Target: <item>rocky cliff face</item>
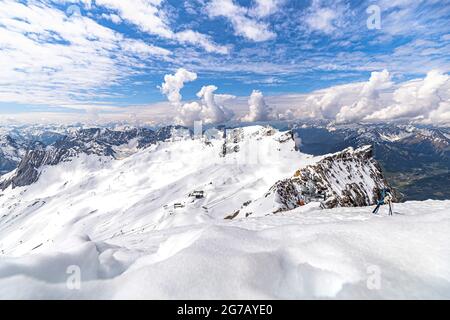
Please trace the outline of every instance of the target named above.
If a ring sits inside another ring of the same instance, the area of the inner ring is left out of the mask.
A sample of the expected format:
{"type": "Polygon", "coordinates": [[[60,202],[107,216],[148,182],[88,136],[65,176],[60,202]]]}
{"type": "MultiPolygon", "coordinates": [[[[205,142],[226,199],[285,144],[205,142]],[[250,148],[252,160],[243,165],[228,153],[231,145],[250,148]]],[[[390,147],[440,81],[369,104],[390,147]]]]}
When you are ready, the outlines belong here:
{"type": "MultiPolygon", "coordinates": [[[[265,195],[261,198],[243,205],[236,216],[249,216],[257,212],[263,212],[267,214],[288,211],[312,202],[320,202],[323,208],[370,206],[376,203],[381,189],[386,188],[391,188],[383,175],[381,168],[373,158],[373,150],[371,146],[367,146],[357,149],[349,148],[341,152],[327,156],[317,163],[298,170],[293,177],[276,182],[265,195]]],[[[394,191],[395,200],[398,200],[398,194],[394,191]]]]}
{"type": "Polygon", "coordinates": [[[11,176],[3,181],[0,181],[0,189],[4,190],[10,186],[14,188],[29,185],[37,181],[39,177],[39,171],[38,169],[45,165],[55,165],[71,157],[76,156],[77,152],[73,149],[61,149],[50,147],[50,148],[39,150],[34,150],[28,151],[20,163],[18,167],[11,176]]]}
{"type": "Polygon", "coordinates": [[[10,171],[17,167],[17,163],[18,164],[25,153],[25,147],[10,136],[8,135],[0,136],[0,175],[1,175],[10,171]]]}
{"type": "Polygon", "coordinates": [[[279,182],[271,188],[271,192],[276,193],[276,198],[280,204],[279,210],[283,211],[297,206],[300,201],[308,202],[316,200],[320,200],[325,208],[366,206],[375,204],[378,197],[379,190],[389,186],[378,163],[373,158],[373,151],[371,145],[357,149],[349,148],[339,153],[326,157],[315,165],[307,167],[298,171],[294,177],[279,182]]]}

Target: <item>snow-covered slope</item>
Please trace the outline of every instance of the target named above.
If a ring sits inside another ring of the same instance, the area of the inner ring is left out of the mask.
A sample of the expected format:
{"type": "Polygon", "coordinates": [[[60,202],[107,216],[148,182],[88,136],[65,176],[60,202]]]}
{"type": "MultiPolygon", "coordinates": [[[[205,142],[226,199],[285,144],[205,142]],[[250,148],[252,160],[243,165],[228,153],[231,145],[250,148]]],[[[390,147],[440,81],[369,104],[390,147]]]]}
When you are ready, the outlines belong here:
{"type": "MultiPolygon", "coordinates": [[[[318,211],[310,207],[302,207],[290,213],[236,220],[212,220],[197,224],[157,231],[145,229],[125,230],[112,237],[95,234],[86,218],[74,219],[63,226],[64,233],[18,259],[3,255],[0,260],[0,298],[67,299],[93,298],[108,299],[268,299],[338,298],[377,299],[450,298],[450,210],[450,202],[427,201],[396,205],[395,211],[399,213],[392,217],[370,215],[370,208],[342,208],[318,211]],[[73,271],[79,269],[82,281],[79,290],[71,290],[67,283],[73,271]]],[[[53,215],[41,223],[57,225],[57,219],[53,215]]],[[[103,220],[102,224],[117,224],[121,222],[103,220]]],[[[22,232],[18,229],[10,232],[22,232]]]]}
{"type": "Polygon", "coordinates": [[[12,189],[11,186],[0,193],[0,230],[1,248],[9,254],[26,253],[36,246],[66,232],[63,228],[72,221],[81,221],[70,229],[86,225],[91,236],[112,237],[123,232],[140,229],[152,230],[166,228],[214,219],[222,219],[245,201],[259,197],[278,180],[292,175],[297,169],[317,162],[317,158],[296,152],[293,141],[283,142],[287,134],[260,127],[250,127],[236,130],[229,136],[234,138],[202,139],[160,142],[120,160],[105,156],[81,154],[69,161],[62,162],[55,166],[45,166],[38,168],[40,177],[38,181],[28,186],[12,189]],[[188,195],[197,190],[204,192],[204,198],[197,199],[188,195]],[[10,232],[18,229],[22,232],[10,232]],[[32,235],[28,240],[27,234],[32,235]]]}
{"type": "MultiPolygon", "coordinates": [[[[254,126],[227,131],[226,137],[221,133],[212,138],[191,139],[189,135],[155,143],[144,149],[138,149],[123,159],[115,159],[108,154],[103,155],[75,152],[73,148],[63,149],[61,154],[53,149],[40,152],[39,161],[22,161],[28,164],[2,178],[6,181],[16,181],[28,169],[35,183],[17,188],[10,186],[3,191],[0,198],[2,243],[0,249],[6,250],[9,254],[26,252],[60,232],[65,224],[73,220],[82,221],[91,228],[90,235],[113,236],[118,233],[141,228],[160,229],[227,217],[249,201],[263,197],[274,184],[289,177],[300,170],[313,170],[313,165],[318,166],[317,174],[328,174],[327,169],[320,166],[325,157],[314,157],[297,152],[290,132],[280,132],[268,127],[254,126]],[[11,233],[8,228],[21,226],[23,230],[39,230],[39,237],[32,231],[33,237],[27,240],[21,233],[11,233]],[[54,217],[52,224],[42,223],[41,216],[54,217]],[[195,197],[195,191],[201,192],[203,196],[195,197]]],[[[336,176],[325,193],[332,197],[346,196],[344,186],[352,182],[359,183],[372,194],[376,188],[384,188],[385,182],[377,175],[369,176],[373,167],[372,160],[355,151],[351,155],[346,152],[332,156],[347,159],[346,166],[354,165],[355,169],[342,179],[342,186],[334,187],[336,176]],[[363,183],[359,176],[365,176],[363,183]]],[[[367,205],[373,203],[373,199],[364,199],[348,205],[367,205]]],[[[274,212],[265,212],[258,210],[254,214],[265,214],[274,212]]],[[[274,207],[278,203],[268,198],[274,207]]],[[[328,180],[316,181],[317,182],[328,183],[328,180]]]]}
{"type": "Polygon", "coordinates": [[[62,136],[53,143],[47,145],[38,142],[36,146],[31,142],[23,156],[19,158],[20,162],[15,170],[9,174],[7,178],[4,177],[0,179],[0,189],[4,190],[10,186],[13,188],[27,186],[37,181],[40,175],[40,168],[44,166],[55,166],[62,162],[70,160],[80,154],[103,156],[119,159],[132,154],[140,149],[145,148],[160,141],[164,141],[170,137],[177,135],[178,127],[168,126],[155,131],[144,128],[128,128],[122,131],[103,128],[74,129],[69,131],[66,136],[62,136]]]}
{"type": "MultiPolygon", "coordinates": [[[[229,130],[224,138],[224,132],[217,131],[215,137],[194,139],[177,135],[149,144],[147,148],[136,148],[136,141],[114,147],[115,156],[78,153],[57,164],[36,167],[39,178],[32,184],[14,188],[10,185],[0,193],[0,297],[67,298],[285,298],[356,296],[362,292],[366,265],[374,264],[386,269],[388,287],[383,291],[361,293],[368,297],[407,297],[407,292],[394,286],[407,283],[426,290],[418,292],[425,296],[448,297],[448,246],[441,248],[435,247],[448,239],[448,202],[431,202],[421,206],[415,203],[398,206],[401,214],[389,219],[370,216],[371,208],[322,210],[318,201],[287,212],[258,217],[269,212],[259,211],[243,219],[224,219],[251,200],[260,199],[278,182],[292,177],[298,172],[311,172],[315,168],[325,170],[326,156],[315,157],[298,152],[290,132],[279,132],[269,127],[256,126],[229,130]],[[67,268],[74,265],[81,268],[83,282],[81,291],[66,288],[67,268]],[[431,257],[420,265],[406,265],[422,249],[431,257]],[[442,281],[435,290],[436,271],[441,271],[442,281]],[[380,247],[387,252],[387,257],[378,252],[380,247]],[[413,239],[416,231],[422,238],[413,239]],[[403,240],[389,247],[397,239],[403,240]],[[408,249],[412,241],[416,247],[408,249]],[[422,214],[415,216],[420,207],[422,214]]],[[[384,186],[363,149],[346,151],[329,157],[349,157],[341,166],[352,164],[352,178],[344,178],[345,183],[362,183],[362,191],[384,186]]],[[[332,185],[327,185],[327,191],[340,196],[342,191],[332,185]]],[[[13,172],[1,178],[9,179],[17,173],[13,172]]]]}

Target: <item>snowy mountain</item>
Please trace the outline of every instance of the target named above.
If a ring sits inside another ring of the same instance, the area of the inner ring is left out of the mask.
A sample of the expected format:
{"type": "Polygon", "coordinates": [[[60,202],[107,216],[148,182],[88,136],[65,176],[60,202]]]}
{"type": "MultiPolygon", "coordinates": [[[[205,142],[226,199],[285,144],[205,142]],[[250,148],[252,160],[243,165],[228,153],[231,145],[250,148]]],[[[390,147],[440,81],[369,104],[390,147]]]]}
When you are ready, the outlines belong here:
{"type": "Polygon", "coordinates": [[[327,156],[315,164],[307,166],[298,170],[293,177],[276,182],[264,196],[251,203],[247,203],[241,207],[238,217],[243,215],[247,217],[255,213],[259,215],[289,211],[311,202],[320,202],[322,208],[349,207],[356,207],[369,206],[375,204],[379,198],[379,189],[391,188],[384,177],[378,163],[373,159],[371,145],[357,149],[349,148],[341,152],[327,156]]]}
{"type": "MultiPolygon", "coordinates": [[[[367,147],[356,150],[348,150],[323,158],[315,158],[298,152],[291,132],[281,132],[269,127],[246,127],[220,132],[211,139],[192,140],[191,132],[187,131],[185,136],[179,135],[180,139],[174,139],[177,128],[165,128],[156,132],[149,130],[113,131],[106,129],[81,130],[62,140],[40,150],[29,151],[22,160],[18,168],[0,180],[1,189],[29,186],[36,182],[41,175],[46,175],[62,166],[73,166],[79,163],[82,158],[106,163],[112,166],[121,165],[120,158],[134,164],[138,160],[148,165],[155,173],[166,171],[159,166],[170,167],[172,162],[177,167],[179,161],[175,157],[186,157],[185,147],[189,147],[190,157],[199,157],[195,161],[191,161],[189,166],[173,170],[170,175],[181,178],[185,175],[185,170],[189,168],[189,174],[198,181],[191,187],[185,185],[184,196],[176,195],[173,200],[179,199],[179,206],[185,207],[187,202],[186,195],[198,189],[204,194],[217,194],[224,198],[220,202],[232,204],[242,198],[244,203],[256,199],[244,196],[249,194],[248,189],[255,189],[259,191],[258,197],[270,188],[277,200],[265,196],[274,206],[274,212],[296,208],[294,205],[286,205],[287,202],[299,203],[301,197],[306,203],[312,200],[321,201],[324,207],[349,206],[363,206],[375,203],[377,191],[388,186],[380,170],[371,156],[371,149],[367,147]],[[314,192],[320,199],[306,199],[303,190],[309,182],[313,184],[314,192]],[[221,166],[219,181],[211,179],[221,166]],[[242,180],[248,183],[248,187],[236,182],[234,180],[242,180]],[[287,182],[286,177],[292,176],[295,171],[297,176],[287,182]],[[282,192],[291,193],[283,198],[282,192]],[[170,159],[164,159],[168,153],[170,159]],[[280,208],[278,203],[285,203],[280,208]],[[67,165],[63,162],[74,162],[67,165]],[[148,158],[142,155],[149,154],[148,158]],[[205,175],[205,179],[199,178],[205,175]]],[[[201,197],[202,208],[209,213],[217,204],[217,200],[212,201],[207,197],[201,197]]],[[[136,169],[132,165],[121,168],[121,173],[126,174],[136,169]]],[[[83,168],[87,175],[96,175],[88,168],[83,168]]],[[[70,185],[70,181],[59,181],[65,186],[70,185]]],[[[161,203],[158,209],[171,204],[161,203]]],[[[114,176],[118,173],[111,169],[110,175],[114,176]]],[[[152,188],[148,191],[160,192],[152,188]]],[[[146,189],[141,187],[140,193],[146,189]]],[[[229,206],[221,205],[222,209],[229,206]]]]}
{"type": "Polygon", "coordinates": [[[215,129],[197,138],[183,128],[168,127],[159,130],[118,132],[102,129],[76,130],[68,137],[39,150],[29,151],[17,169],[1,177],[2,185],[9,183],[0,194],[0,289],[0,298],[284,298],[411,297],[412,292],[401,285],[407,283],[419,297],[450,297],[449,246],[438,246],[448,242],[449,218],[449,202],[408,203],[395,206],[396,215],[388,218],[382,209],[380,216],[371,215],[372,207],[344,208],[373,205],[378,189],[388,185],[368,146],[321,156],[313,156],[298,151],[296,138],[291,131],[279,131],[271,127],[255,126],[227,130],[215,129]],[[372,265],[382,268],[385,282],[379,291],[366,290],[367,267],[372,265]],[[81,271],[81,288],[73,291],[67,284],[68,275],[74,266],[81,271]],[[418,252],[426,252],[427,257],[420,266],[412,267],[418,252]],[[21,186],[17,182],[18,177],[35,177],[21,186]],[[440,285],[436,287],[435,274],[439,274],[440,285]]]}
{"type": "Polygon", "coordinates": [[[7,179],[0,180],[0,189],[4,190],[11,185],[13,188],[22,186],[26,186],[36,182],[40,174],[39,168],[47,165],[54,166],[61,162],[70,160],[80,154],[103,156],[117,159],[135,151],[146,147],[159,141],[163,141],[171,137],[179,128],[169,126],[156,131],[144,128],[140,129],[135,128],[119,131],[112,130],[105,128],[98,128],[80,129],[72,130],[51,144],[46,146],[39,142],[38,145],[29,146],[28,150],[23,157],[16,157],[16,161],[20,159],[19,163],[16,170],[8,175],[7,179]]]}
{"type": "MultiPolygon", "coordinates": [[[[434,127],[411,124],[386,123],[382,124],[336,124],[324,121],[307,122],[294,125],[293,131],[298,137],[302,152],[318,156],[339,152],[349,147],[358,148],[372,144],[374,157],[382,166],[386,176],[393,182],[394,187],[400,191],[404,200],[449,199],[450,193],[446,187],[450,182],[450,129],[443,127],[434,127]]],[[[136,150],[136,146],[116,148],[121,144],[125,145],[135,142],[132,138],[141,135],[140,149],[153,140],[160,140],[169,135],[165,130],[172,130],[172,126],[158,129],[136,128],[125,125],[116,124],[100,128],[92,128],[81,125],[64,126],[58,125],[8,126],[0,128],[3,136],[9,136],[21,149],[14,151],[14,157],[6,156],[0,145],[0,175],[15,170],[28,151],[41,150],[45,147],[50,146],[60,149],[71,149],[69,142],[73,143],[74,153],[89,152],[89,143],[97,139],[90,148],[92,152],[99,154],[108,154],[114,157],[123,157],[136,150]],[[125,154],[121,156],[120,149],[124,149],[125,154]],[[67,142],[58,145],[63,139],[67,142]],[[116,156],[113,152],[120,152],[116,156]],[[148,142],[142,141],[148,138],[148,142]]],[[[32,176],[20,178],[18,183],[25,183],[35,181],[32,176]]],[[[276,127],[287,129],[285,124],[279,123],[276,127]]],[[[9,146],[8,153],[16,148],[9,146]]],[[[178,126],[179,131],[188,130],[178,126]]]]}
{"type": "Polygon", "coordinates": [[[0,176],[3,174],[15,169],[17,165],[21,160],[25,153],[26,147],[20,144],[9,135],[0,135],[0,176]]]}
{"type": "Polygon", "coordinates": [[[403,195],[404,200],[416,200],[437,199],[442,200],[450,198],[450,189],[446,187],[450,182],[450,129],[442,127],[429,127],[401,124],[361,124],[341,125],[318,123],[313,125],[299,124],[294,130],[302,142],[301,151],[315,155],[322,155],[337,152],[349,147],[357,148],[369,144],[373,146],[375,159],[379,162],[394,185],[403,195]]]}
{"type": "Polygon", "coordinates": [[[14,141],[10,137],[6,135],[7,136],[0,136],[0,175],[14,169],[16,163],[20,160],[20,156],[17,151],[14,141]]]}
{"type": "Polygon", "coordinates": [[[28,150],[41,149],[46,146],[56,142],[64,137],[63,133],[62,128],[35,126],[10,127],[6,126],[1,128],[0,133],[0,176],[13,170],[16,169],[28,150]]]}
{"type": "MultiPolygon", "coordinates": [[[[430,127],[418,126],[410,124],[370,124],[366,123],[362,124],[339,125],[328,123],[320,124],[299,124],[295,125],[294,131],[302,137],[309,137],[309,139],[305,139],[303,147],[308,150],[313,154],[320,152],[330,153],[341,150],[346,146],[350,146],[357,147],[363,145],[370,144],[381,147],[386,151],[390,147],[405,148],[416,155],[423,156],[427,153],[431,156],[444,159],[450,159],[450,146],[449,129],[444,127],[430,127]],[[313,149],[316,146],[317,150],[313,149]]],[[[394,156],[387,152],[386,156],[394,156]]],[[[397,164],[401,166],[406,164],[397,164]]]]}
{"type": "MultiPolygon", "coordinates": [[[[22,161],[18,169],[2,177],[3,190],[0,194],[0,208],[3,214],[0,221],[1,249],[8,254],[27,252],[40,245],[44,246],[64,230],[64,226],[74,219],[83,222],[92,233],[113,237],[123,232],[142,229],[159,230],[215,219],[225,219],[244,204],[261,198],[275,185],[299,171],[309,174],[326,199],[305,199],[305,204],[311,201],[326,207],[341,206],[369,205],[374,203],[373,195],[377,188],[383,188],[386,184],[370,155],[369,149],[349,150],[328,157],[315,157],[298,152],[291,132],[281,132],[269,127],[255,126],[224,131],[216,130],[214,134],[194,139],[189,131],[182,134],[180,128],[166,128],[156,134],[140,134],[136,132],[119,136],[115,133],[103,130],[82,131],[76,134],[77,140],[67,139],[43,150],[30,152],[22,161]],[[40,222],[39,216],[44,216],[54,222],[50,224],[40,222]],[[108,145],[102,142],[105,136],[114,136],[116,140],[108,138],[108,145]],[[345,177],[341,172],[347,167],[352,168],[345,177]],[[146,141],[147,147],[139,148],[140,141],[146,141]],[[329,166],[333,158],[340,159],[333,166],[329,166]],[[9,232],[9,228],[19,228],[20,232],[9,232]],[[85,136],[96,138],[82,143],[85,136]],[[333,181],[342,178],[341,186],[333,181]],[[37,219],[35,223],[30,223],[30,219],[37,219]],[[114,140],[117,147],[109,142],[114,140]],[[34,236],[27,238],[28,233],[34,236]]],[[[279,201],[275,199],[269,203],[264,202],[273,209],[267,212],[260,210],[254,212],[255,216],[279,211],[279,201]]],[[[291,197],[303,197],[300,187],[291,197]]]]}

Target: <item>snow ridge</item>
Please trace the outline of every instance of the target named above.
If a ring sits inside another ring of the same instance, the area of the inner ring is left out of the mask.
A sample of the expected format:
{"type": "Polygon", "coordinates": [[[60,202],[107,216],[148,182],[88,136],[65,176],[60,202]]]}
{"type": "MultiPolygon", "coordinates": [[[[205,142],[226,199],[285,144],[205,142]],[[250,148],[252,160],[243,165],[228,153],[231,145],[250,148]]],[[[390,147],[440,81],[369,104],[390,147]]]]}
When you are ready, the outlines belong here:
{"type": "Polygon", "coordinates": [[[383,175],[381,168],[373,158],[373,149],[370,145],[356,149],[349,148],[341,152],[324,157],[316,163],[297,170],[293,177],[277,181],[263,197],[245,203],[240,207],[242,208],[227,218],[232,219],[236,217],[247,217],[251,215],[262,215],[287,211],[294,209],[312,202],[317,202],[324,208],[369,206],[375,204],[381,190],[385,188],[391,188],[383,175]]]}

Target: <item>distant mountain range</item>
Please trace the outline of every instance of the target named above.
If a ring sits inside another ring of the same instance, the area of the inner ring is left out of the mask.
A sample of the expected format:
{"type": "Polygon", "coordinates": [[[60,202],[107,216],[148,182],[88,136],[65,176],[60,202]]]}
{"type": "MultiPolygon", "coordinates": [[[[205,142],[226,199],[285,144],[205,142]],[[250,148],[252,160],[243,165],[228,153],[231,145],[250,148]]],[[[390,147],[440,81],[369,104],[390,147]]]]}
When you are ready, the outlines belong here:
{"type": "Polygon", "coordinates": [[[375,159],[379,161],[392,184],[402,193],[404,200],[450,199],[450,144],[450,129],[408,125],[390,124],[335,125],[325,124],[314,125],[300,124],[295,126],[294,131],[297,135],[300,144],[299,148],[303,152],[315,155],[321,155],[339,151],[348,147],[359,147],[369,144],[373,146],[375,159]]]}
{"type": "MultiPolygon", "coordinates": [[[[0,177],[0,209],[3,214],[0,218],[4,227],[17,225],[15,219],[27,219],[39,214],[47,217],[62,215],[69,220],[73,217],[94,219],[86,225],[96,228],[113,220],[119,221],[114,226],[118,233],[123,228],[122,219],[129,216],[132,229],[148,225],[153,229],[164,229],[212,219],[221,220],[236,220],[277,214],[308,206],[312,209],[369,206],[376,204],[380,190],[390,186],[377,162],[373,158],[372,146],[366,146],[356,149],[350,148],[325,156],[314,156],[297,151],[295,136],[292,131],[280,131],[268,126],[251,126],[226,130],[218,129],[212,135],[195,136],[186,128],[170,126],[156,130],[131,128],[116,130],[102,128],[82,129],[73,131],[47,146],[41,145],[34,149],[26,151],[16,169],[0,177]]],[[[29,242],[31,249],[41,243],[29,242]]]]}
{"type": "Polygon", "coordinates": [[[56,165],[61,162],[68,160],[82,153],[89,155],[108,156],[115,158],[121,158],[120,151],[115,147],[133,144],[134,149],[142,149],[158,141],[163,141],[172,136],[174,130],[185,130],[181,127],[168,126],[157,130],[153,130],[145,128],[126,128],[122,130],[113,130],[106,128],[99,128],[77,129],[68,131],[63,134],[46,130],[40,131],[34,130],[30,138],[29,131],[25,130],[23,135],[3,135],[0,146],[0,171],[4,174],[17,168],[12,176],[0,183],[0,189],[4,189],[11,185],[15,187],[25,186],[36,182],[39,176],[39,168],[48,165],[56,165]]]}
{"type": "MultiPolygon", "coordinates": [[[[337,125],[330,123],[316,122],[318,123],[298,123],[292,127],[300,152],[317,156],[335,153],[350,147],[355,148],[372,145],[374,157],[380,164],[385,174],[394,187],[400,191],[404,200],[450,199],[450,129],[398,124],[365,124],[337,125]]],[[[55,126],[32,126],[28,127],[3,128],[0,138],[0,176],[17,169],[14,175],[2,180],[0,190],[11,186],[23,186],[35,182],[39,176],[39,168],[45,165],[54,165],[81,153],[117,158],[122,158],[137,150],[145,148],[159,141],[165,141],[174,135],[186,133],[192,135],[188,129],[178,126],[168,126],[156,129],[127,127],[111,128],[90,128],[55,126]]]]}
{"type": "MultiPolygon", "coordinates": [[[[369,128],[306,127],[302,125],[291,130],[279,130],[269,125],[229,128],[214,128],[200,136],[183,127],[143,128],[23,128],[19,131],[3,132],[2,153],[9,162],[9,171],[0,177],[0,288],[0,298],[62,299],[116,298],[207,297],[228,287],[227,292],[213,295],[224,299],[251,294],[259,298],[360,297],[363,291],[370,300],[384,297],[403,298],[413,285],[424,298],[448,298],[450,285],[440,276],[447,270],[449,250],[443,245],[448,239],[450,201],[430,201],[394,203],[391,217],[388,206],[381,207],[378,215],[372,214],[381,189],[391,188],[396,201],[398,196],[379,162],[373,157],[375,148],[406,150],[403,141],[414,141],[405,145],[419,155],[417,144],[443,151],[431,159],[440,159],[446,156],[444,134],[434,136],[432,131],[418,131],[408,128],[390,133],[369,128]],[[389,277],[383,280],[384,291],[367,290],[368,262],[377,264],[389,277]],[[67,285],[75,266],[81,270],[79,290],[73,290],[67,285]],[[431,263],[415,264],[424,251],[431,263]],[[348,144],[360,145],[371,141],[368,145],[333,151],[348,144]],[[325,155],[306,154],[307,147],[325,155]],[[444,284],[437,289],[432,286],[437,281],[444,284]]],[[[437,178],[430,178],[435,190],[446,190],[448,184],[436,185],[437,178]]]]}

